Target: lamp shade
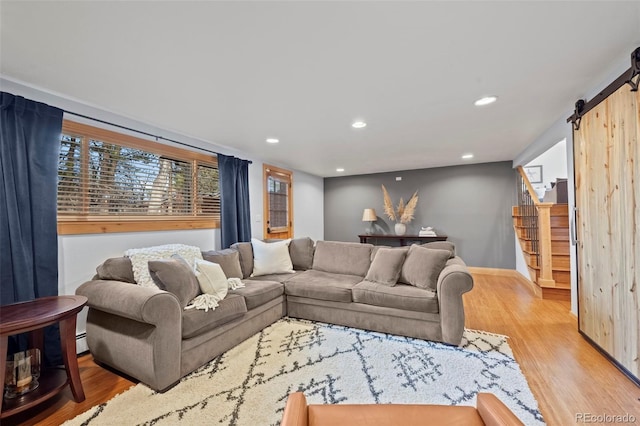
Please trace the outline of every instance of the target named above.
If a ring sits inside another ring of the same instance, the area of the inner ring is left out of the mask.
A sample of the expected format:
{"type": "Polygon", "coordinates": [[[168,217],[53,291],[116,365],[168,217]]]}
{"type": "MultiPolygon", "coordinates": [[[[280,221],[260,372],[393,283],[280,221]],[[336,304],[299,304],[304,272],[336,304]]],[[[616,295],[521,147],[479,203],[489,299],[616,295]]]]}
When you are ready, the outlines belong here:
{"type": "Polygon", "coordinates": [[[371,221],[369,222],[377,221],[377,216],[375,210],[375,209],[366,208],[368,209],[364,209],[362,220],[363,221],[371,221]]]}

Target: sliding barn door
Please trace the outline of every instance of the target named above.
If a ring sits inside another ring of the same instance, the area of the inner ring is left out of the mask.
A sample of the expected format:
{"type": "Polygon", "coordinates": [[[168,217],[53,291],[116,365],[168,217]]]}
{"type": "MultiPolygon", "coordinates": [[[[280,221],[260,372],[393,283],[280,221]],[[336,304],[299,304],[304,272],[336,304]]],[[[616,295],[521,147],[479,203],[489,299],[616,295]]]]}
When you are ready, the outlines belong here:
{"type": "Polygon", "coordinates": [[[574,147],[576,206],[576,227],[578,243],[578,294],[579,330],[609,355],[615,362],[638,380],[640,376],[640,306],[638,294],[640,287],[640,92],[630,92],[630,85],[626,84],[582,117],[578,131],[574,131],[574,147]]]}

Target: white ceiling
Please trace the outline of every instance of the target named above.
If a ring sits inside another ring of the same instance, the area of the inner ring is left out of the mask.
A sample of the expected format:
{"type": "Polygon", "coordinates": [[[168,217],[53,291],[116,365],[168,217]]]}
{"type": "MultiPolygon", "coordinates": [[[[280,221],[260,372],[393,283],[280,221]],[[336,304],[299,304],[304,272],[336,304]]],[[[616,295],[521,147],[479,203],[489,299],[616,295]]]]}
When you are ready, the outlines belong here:
{"type": "Polygon", "coordinates": [[[613,62],[628,56],[640,43],[640,2],[589,1],[551,2],[361,2],[212,2],[115,2],[1,1],[0,6],[0,72],[7,77],[50,90],[156,126],[240,150],[248,155],[320,176],[336,176],[336,167],[345,167],[345,175],[462,164],[461,155],[472,151],[475,162],[511,160],[607,75],[613,62]],[[479,109],[472,102],[485,94],[499,95],[498,103],[479,109]],[[359,131],[349,126],[355,119],[364,119],[369,125],[359,131]],[[281,139],[278,145],[264,143],[267,136],[281,139]]]}

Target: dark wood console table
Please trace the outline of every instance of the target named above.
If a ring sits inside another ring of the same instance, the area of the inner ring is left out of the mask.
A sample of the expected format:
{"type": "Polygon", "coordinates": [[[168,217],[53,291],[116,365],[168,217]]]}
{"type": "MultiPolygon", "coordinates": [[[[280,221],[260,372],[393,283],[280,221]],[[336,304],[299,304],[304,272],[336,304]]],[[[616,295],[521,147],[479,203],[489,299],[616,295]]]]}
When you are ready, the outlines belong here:
{"type": "Polygon", "coordinates": [[[367,234],[358,235],[361,243],[367,243],[373,240],[385,240],[398,241],[401,246],[406,246],[408,242],[415,242],[413,241],[424,243],[438,241],[446,241],[448,237],[446,235],[430,236],[406,235],[367,234]]]}
{"type": "Polygon", "coordinates": [[[44,340],[43,328],[59,322],[62,351],[65,369],[42,369],[39,380],[40,386],[31,392],[14,399],[4,399],[4,388],[0,394],[0,418],[4,418],[25,410],[56,395],[69,385],[76,402],[82,402],[85,397],[78,369],[76,349],[76,316],[88,302],[85,296],[70,295],[38,298],[34,300],[0,307],[0,369],[3,379],[6,369],[6,361],[8,341],[8,336],[22,333],[30,332],[29,341],[33,348],[38,348],[42,353],[44,340]]]}

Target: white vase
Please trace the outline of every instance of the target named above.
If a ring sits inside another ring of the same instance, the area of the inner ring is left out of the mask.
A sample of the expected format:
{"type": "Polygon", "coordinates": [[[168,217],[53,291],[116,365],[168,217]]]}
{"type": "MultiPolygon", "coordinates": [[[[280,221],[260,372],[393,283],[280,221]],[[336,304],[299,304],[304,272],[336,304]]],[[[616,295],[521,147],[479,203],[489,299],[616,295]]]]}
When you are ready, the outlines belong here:
{"type": "Polygon", "coordinates": [[[394,228],[395,230],[396,235],[404,235],[406,231],[406,225],[402,223],[396,223],[394,228]]]}

